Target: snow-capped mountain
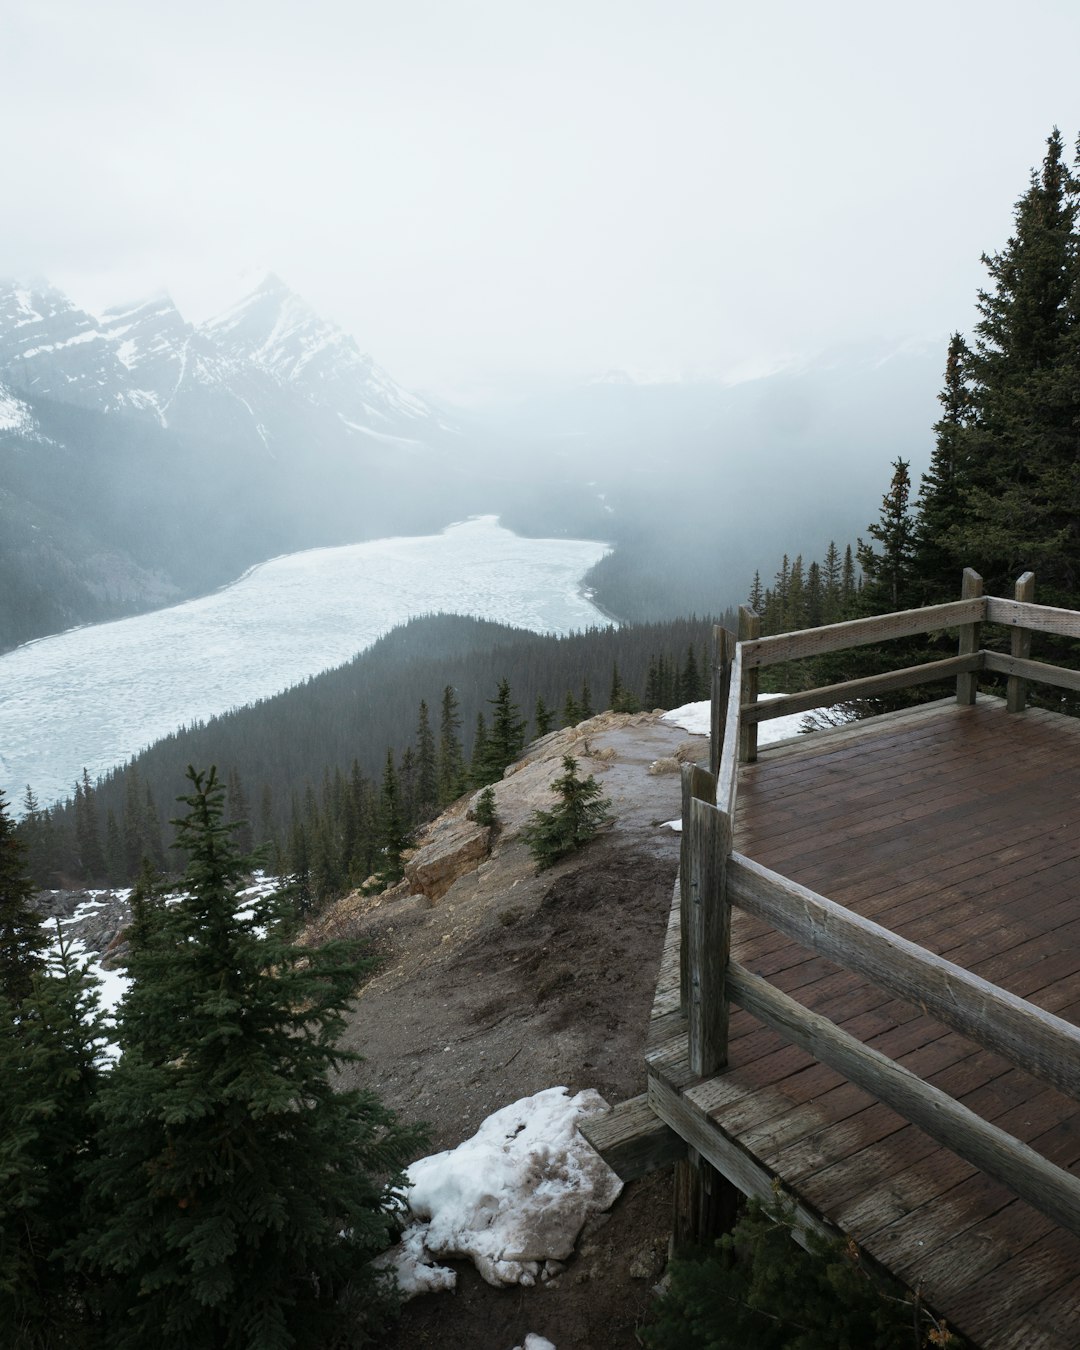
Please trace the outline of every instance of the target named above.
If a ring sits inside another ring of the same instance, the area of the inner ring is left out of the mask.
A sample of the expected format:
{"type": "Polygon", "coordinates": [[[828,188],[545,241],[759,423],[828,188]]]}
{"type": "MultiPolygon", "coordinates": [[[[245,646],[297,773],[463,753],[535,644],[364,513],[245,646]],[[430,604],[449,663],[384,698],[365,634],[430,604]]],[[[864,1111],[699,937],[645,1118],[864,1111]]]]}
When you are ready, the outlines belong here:
{"type": "Polygon", "coordinates": [[[75,306],[61,291],[44,282],[24,286],[14,282],[1,282],[0,287],[0,376],[15,392],[32,397],[44,397],[100,411],[134,410],[139,403],[130,399],[131,385],[115,344],[93,316],[75,306]]]}
{"type": "Polygon", "coordinates": [[[277,277],[270,273],[255,290],[234,306],[202,326],[201,332],[229,360],[253,365],[314,404],[336,413],[347,428],[358,431],[391,433],[414,426],[422,436],[424,424],[433,422],[433,412],[422,399],[400,387],[341,329],[323,319],[277,277]]]}
{"type": "Polygon", "coordinates": [[[274,454],[298,445],[346,443],[357,434],[409,445],[423,440],[441,425],[425,402],[398,385],[340,329],[322,319],[278,278],[269,275],[252,293],[222,315],[197,329],[185,320],[167,294],[109,309],[99,319],[76,306],[52,285],[0,282],[0,378],[15,392],[106,412],[152,417],[163,427],[239,447],[259,445],[274,454]]]}

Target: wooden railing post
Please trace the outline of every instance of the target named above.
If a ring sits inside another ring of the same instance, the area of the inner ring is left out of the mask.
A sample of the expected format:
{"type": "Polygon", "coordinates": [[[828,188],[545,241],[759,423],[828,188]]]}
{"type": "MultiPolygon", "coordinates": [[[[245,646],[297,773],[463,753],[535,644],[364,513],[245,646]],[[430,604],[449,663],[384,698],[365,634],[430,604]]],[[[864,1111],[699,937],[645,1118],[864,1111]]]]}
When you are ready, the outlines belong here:
{"type": "MultiPolygon", "coordinates": [[[[1007,683],[1007,711],[1011,713],[1023,711],[1026,705],[1028,681],[1018,676],[1009,676],[1007,683]]],[[[1011,655],[1015,658],[1030,659],[1032,636],[1030,629],[1018,627],[1011,631],[1011,655]]],[[[1035,577],[1033,572],[1027,570],[1016,582],[1014,595],[1015,601],[1032,603],[1034,599],[1035,577]]]]}
{"type": "MultiPolygon", "coordinates": [[[[761,620],[754,610],[745,605],[739,607],[738,638],[739,642],[756,640],[761,634],[761,620]]],[[[756,722],[740,727],[739,761],[745,763],[755,762],[757,758],[758,728],[756,722]]],[[[759,688],[759,673],[757,667],[744,667],[740,699],[741,704],[757,702],[759,688]]]]}
{"type": "Polygon", "coordinates": [[[736,639],[730,631],[723,626],[715,625],[713,632],[713,664],[711,694],[710,771],[714,777],[718,774],[724,740],[724,734],[731,675],[731,664],[733,659],[736,639]]]}
{"type": "Polygon", "coordinates": [[[691,932],[693,922],[692,891],[693,863],[691,853],[691,803],[696,800],[711,803],[715,802],[716,778],[697,765],[684,764],[681,771],[682,787],[682,832],[680,844],[680,866],[679,885],[680,907],[680,1010],[688,1015],[690,1002],[689,991],[689,975],[691,932]]]}
{"type": "Polygon", "coordinates": [[[696,1076],[711,1077],[727,1063],[728,1022],[726,978],[730,949],[730,906],[726,891],[726,869],[732,846],[731,817],[709,803],[692,796],[683,834],[689,833],[687,853],[689,871],[688,902],[687,979],[690,1069],[696,1076]]]}
{"type": "MultiPolygon", "coordinates": [[[[979,651],[981,636],[981,626],[978,622],[962,626],[959,631],[958,656],[969,656],[979,651]]],[[[966,672],[957,676],[956,691],[957,704],[972,705],[976,702],[977,682],[977,672],[966,672]]],[[[983,578],[971,568],[965,568],[963,573],[961,599],[973,599],[983,595],[983,578]]]]}

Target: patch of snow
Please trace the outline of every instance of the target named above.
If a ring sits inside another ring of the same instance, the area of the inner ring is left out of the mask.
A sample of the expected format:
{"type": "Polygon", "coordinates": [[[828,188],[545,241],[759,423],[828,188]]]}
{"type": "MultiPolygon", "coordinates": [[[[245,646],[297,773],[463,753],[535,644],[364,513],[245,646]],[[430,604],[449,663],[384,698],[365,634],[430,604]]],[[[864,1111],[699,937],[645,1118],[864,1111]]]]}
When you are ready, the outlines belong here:
{"type": "Polygon", "coordinates": [[[606,1101],[590,1088],[571,1097],[567,1088],[556,1086],[514,1103],[486,1118],[475,1135],[454,1149],[420,1160],[408,1169],[407,1205],[411,1218],[400,1243],[378,1261],[393,1272],[406,1295],[455,1287],[455,1272],[438,1264],[439,1258],[470,1257],[485,1280],[492,1285],[532,1285],[559,1272],[589,1214],[608,1209],[622,1191],[622,1182],[585,1141],[578,1129],[579,1122],[608,1110],[606,1101]]]}
{"type": "MultiPolygon", "coordinates": [[[[709,736],[711,729],[711,703],[706,701],[687,704],[665,712],[662,719],[691,733],[709,736]]],[[[805,730],[814,730],[805,726],[807,713],[797,713],[759,723],[758,742],[760,748],[800,734],[805,730]]],[[[763,693],[758,696],[761,701],[784,697],[782,693],[763,693]]]]}
{"type": "Polygon", "coordinates": [[[530,1332],[526,1335],[523,1344],[513,1347],[513,1350],[556,1350],[555,1345],[546,1338],[535,1333],[530,1332]]]}

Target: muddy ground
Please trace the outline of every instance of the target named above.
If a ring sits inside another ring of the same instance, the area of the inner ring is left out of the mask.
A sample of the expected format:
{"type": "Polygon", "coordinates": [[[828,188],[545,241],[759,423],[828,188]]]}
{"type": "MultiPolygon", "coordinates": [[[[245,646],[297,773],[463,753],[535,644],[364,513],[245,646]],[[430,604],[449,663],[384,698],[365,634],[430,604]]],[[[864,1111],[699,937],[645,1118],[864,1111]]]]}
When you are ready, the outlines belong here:
{"type": "MultiPolygon", "coordinates": [[[[489,859],[465,873],[437,903],[399,895],[361,915],[343,910],[342,927],[367,933],[384,959],[379,972],[362,993],[349,1040],[366,1060],[349,1071],[350,1081],[371,1086],[406,1119],[429,1122],[432,1151],[454,1147],[499,1107],[550,1086],[595,1087],[612,1105],[644,1090],[643,1046],[678,859],[679,836],[662,823],[678,815],[680,790],[675,758],[705,756],[705,743],[648,715],[629,719],[608,717],[591,722],[570,747],[612,800],[613,825],[578,854],[539,876],[516,832],[558,771],[571,734],[563,732],[497,787],[497,809],[507,824],[489,859]]],[[[614,1208],[589,1224],[566,1271],[544,1287],[496,1289],[485,1284],[469,1265],[460,1264],[457,1292],[422,1296],[405,1306],[394,1350],[439,1346],[511,1350],[532,1330],[564,1350],[631,1350],[664,1268],[670,1224],[670,1175],[666,1171],[627,1186],[614,1208]]]]}

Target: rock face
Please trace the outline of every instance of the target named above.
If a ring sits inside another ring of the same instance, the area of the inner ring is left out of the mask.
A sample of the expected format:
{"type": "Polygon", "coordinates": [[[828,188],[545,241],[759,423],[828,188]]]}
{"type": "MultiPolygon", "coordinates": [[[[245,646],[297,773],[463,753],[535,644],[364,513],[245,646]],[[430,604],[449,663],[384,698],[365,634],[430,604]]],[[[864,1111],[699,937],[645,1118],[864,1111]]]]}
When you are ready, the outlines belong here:
{"type": "Polygon", "coordinates": [[[474,870],[490,853],[491,829],[460,817],[443,815],[429,827],[422,838],[420,845],[405,862],[405,877],[413,891],[421,893],[433,902],[440,900],[460,877],[474,870]]]}

